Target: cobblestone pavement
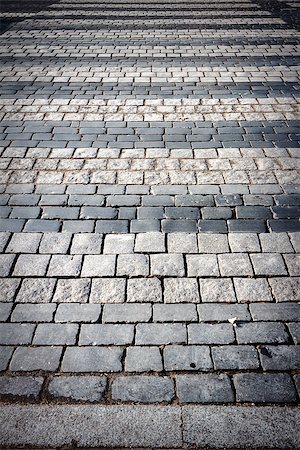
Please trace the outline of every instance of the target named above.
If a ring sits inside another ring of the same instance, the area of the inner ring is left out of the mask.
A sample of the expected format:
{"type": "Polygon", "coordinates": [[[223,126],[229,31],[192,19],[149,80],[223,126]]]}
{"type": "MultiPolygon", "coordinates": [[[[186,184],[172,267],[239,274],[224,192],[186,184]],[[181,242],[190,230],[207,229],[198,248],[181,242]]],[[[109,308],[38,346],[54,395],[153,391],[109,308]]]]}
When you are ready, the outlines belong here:
{"type": "MultiPolygon", "coordinates": [[[[98,1],[62,0],[58,2],[3,2],[2,17],[0,88],[1,97],[0,186],[0,320],[0,391],[3,402],[51,403],[97,403],[105,405],[128,403],[164,405],[206,404],[237,405],[297,405],[300,393],[299,258],[300,247],[299,132],[299,2],[254,0],[182,1],[98,1]]],[[[277,445],[291,447],[289,439],[277,445]]],[[[179,447],[172,441],[161,446],[179,447]]],[[[196,438],[188,444],[199,444],[196,438]]],[[[202,446],[214,444],[201,441],[202,446]]]]}

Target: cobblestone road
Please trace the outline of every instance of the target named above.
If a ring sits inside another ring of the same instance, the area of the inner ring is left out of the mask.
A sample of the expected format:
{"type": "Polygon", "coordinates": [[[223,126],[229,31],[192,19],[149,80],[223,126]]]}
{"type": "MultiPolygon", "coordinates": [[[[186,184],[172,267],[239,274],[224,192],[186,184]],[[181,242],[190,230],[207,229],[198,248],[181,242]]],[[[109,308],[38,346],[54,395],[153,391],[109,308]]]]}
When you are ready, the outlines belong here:
{"type": "Polygon", "coordinates": [[[3,2],[1,46],[1,178],[0,289],[1,397],[9,403],[13,398],[33,402],[71,402],[183,404],[297,404],[300,392],[299,311],[300,230],[299,151],[299,2],[253,0],[134,2],[64,1],[20,4],[3,2]]]}

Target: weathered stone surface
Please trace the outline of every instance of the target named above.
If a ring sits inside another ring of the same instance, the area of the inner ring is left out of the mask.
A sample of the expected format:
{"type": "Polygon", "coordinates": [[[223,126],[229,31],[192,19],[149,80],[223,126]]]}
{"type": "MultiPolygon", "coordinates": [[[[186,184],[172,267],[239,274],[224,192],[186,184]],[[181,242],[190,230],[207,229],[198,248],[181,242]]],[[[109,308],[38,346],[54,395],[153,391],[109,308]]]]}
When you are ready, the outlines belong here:
{"type": "Polygon", "coordinates": [[[25,397],[29,398],[31,397],[35,399],[38,398],[40,392],[44,381],[43,377],[31,377],[17,376],[11,377],[5,376],[0,378],[0,396],[8,396],[25,397]]]}
{"type": "Polygon", "coordinates": [[[70,376],[66,377],[54,377],[50,382],[48,386],[48,390],[49,394],[55,398],[63,398],[72,400],[85,401],[93,402],[103,400],[105,394],[107,383],[107,378],[104,376],[70,376]]]}
{"type": "Polygon", "coordinates": [[[166,377],[142,376],[129,376],[127,377],[119,377],[115,379],[112,385],[112,398],[115,400],[131,402],[149,403],[166,402],[170,402],[174,396],[174,386],[171,379],[166,377]]]}

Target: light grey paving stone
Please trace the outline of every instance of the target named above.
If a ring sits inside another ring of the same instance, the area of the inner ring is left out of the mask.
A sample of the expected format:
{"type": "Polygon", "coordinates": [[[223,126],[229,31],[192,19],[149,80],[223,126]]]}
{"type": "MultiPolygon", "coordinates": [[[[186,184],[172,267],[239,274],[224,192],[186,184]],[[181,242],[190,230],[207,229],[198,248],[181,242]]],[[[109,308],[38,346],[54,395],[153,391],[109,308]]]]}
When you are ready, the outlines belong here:
{"type": "Polygon", "coordinates": [[[21,287],[18,293],[16,298],[16,302],[21,303],[50,303],[56,282],[56,279],[35,278],[27,278],[22,281],[21,287]]]}
{"type": "Polygon", "coordinates": [[[12,377],[6,376],[0,377],[0,396],[12,396],[32,398],[37,399],[41,391],[42,386],[44,381],[44,377],[32,377],[16,376],[12,377]]]}
{"type": "Polygon", "coordinates": [[[11,316],[11,322],[50,322],[53,320],[54,312],[56,308],[56,304],[17,304],[11,316]]]}
{"type": "Polygon", "coordinates": [[[123,235],[119,235],[115,234],[117,235],[106,235],[105,237],[103,254],[129,254],[133,253],[134,249],[134,245],[135,235],[133,234],[123,235]]]}
{"type": "Polygon", "coordinates": [[[300,255],[287,254],[283,256],[290,276],[300,276],[300,255]]]}
{"type": "Polygon", "coordinates": [[[277,346],[268,346],[264,348],[264,351],[260,351],[260,357],[262,366],[265,371],[270,371],[275,370],[275,371],[298,370],[300,367],[300,347],[296,345],[279,345],[277,346]]]}
{"type": "Polygon", "coordinates": [[[251,259],[254,269],[256,275],[270,276],[287,275],[287,273],[283,259],[280,254],[268,253],[262,254],[254,254],[250,255],[251,259]]]}
{"type": "Polygon", "coordinates": [[[167,238],[168,252],[171,253],[176,253],[183,254],[190,253],[198,253],[197,236],[196,234],[189,233],[185,233],[171,233],[167,234],[167,238]]]}
{"type": "Polygon", "coordinates": [[[74,234],[72,242],[71,251],[70,249],[71,254],[89,254],[93,255],[102,253],[102,246],[103,236],[102,234],[82,233],[74,234]]]}
{"type": "Polygon", "coordinates": [[[12,355],[14,350],[14,347],[6,346],[1,346],[0,349],[0,371],[5,371],[7,368],[12,355]]]}
{"type": "Polygon", "coordinates": [[[3,302],[11,302],[15,299],[16,293],[21,281],[20,279],[0,279],[0,301],[3,302]]]}
{"type": "Polygon", "coordinates": [[[212,369],[212,363],[210,355],[210,350],[208,346],[192,346],[173,345],[169,346],[166,346],[164,350],[164,367],[166,371],[182,371],[180,370],[188,371],[199,370],[204,371],[212,369]]]}
{"type": "Polygon", "coordinates": [[[63,254],[67,253],[70,245],[72,234],[68,233],[43,233],[39,248],[39,253],[45,254],[63,254]]]}
{"type": "Polygon", "coordinates": [[[224,254],[218,255],[218,261],[220,269],[221,276],[229,276],[227,277],[233,276],[237,277],[238,276],[253,276],[253,271],[250,260],[248,255],[244,253],[234,253],[232,254],[224,254]]]}
{"type": "Polygon", "coordinates": [[[89,325],[83,324],[81,327],[79,338],[79,345],[124,345],[133,343],[134,335],[134,326],[126,324],[93,324],[89,325]]]}
{"type": "Polygon", "coordinates": [[[48,276],[57,276],[61,277],[68,276],[75,276],[73,277],[79,276],[81,270],[82,262],[82,256],[76,255],[75,256],[71,255],[51,255],[51,259],[47,273],[48,276]]]}
{"type": "Polygon", "coordinates": [[[149,276],[149,256],[140,254],[127,254],[129,255],[121,254],[123,255],[118,255],[117,260],[117,276],[149,276]]]}
{"type": "Polygon", "coordinates": [[[26,254],[21,254],[18,258],[14,268],[13,275],[16,276],[36,276],[34,277],[44,276],[46,273],[50,258],[50,255],[26,254]]]}
{"type": "Polygon", "coordinates": [[[196,305],[190,304],[157,304],[153,306],[153,322],[193,322],[198,320],[197,310],[196,309],[196,305]]]}
{"type": "Polygon", "coordinates": [[[296,344],[300,344],[300,323],[291,323],[289,324],[288,325],[289,331],[295,343],[296,344]]]}
{"type": "Polygon", "coordinates": [[[246,345],[228,345],[226,346],[212,347],[212,357],[214,364],[214,368],[217,370],[246,370],[259,369],[260,365],[258,356],[256,348],[252,346],[246,345]]]}
{"type": "Polygon", "coordinates": [[[94,402],[103,400],[105,397],[107,382],[107,377],[103,376],[69,376],[67,377],[57,376],[50,381],[48,387],[48,391],[51,396],[55,398],[61,398],[80,401],[94,402]]]}
{"type": "Polygon", "coordinates": [[[146,233],[138,233],[136,236],[134,251],[140,253],[162,253],[166,251],[165,238],[165,234],[157,232],[150,232],[146,233]]]}
{"type": "Polygon", "coordinates": [[[266,279],[256,279],[238,278],[234,278],[234,285],[237,298],[238,302],[241,303],[267,302],[272,302],[273,300],[270,288],[266,279]]]}
{"type": "Polygon", "coordinates": [[[55,322],[85,322],[90,323],[97,322],[100,316],[101,312],[101,305],[91,304],[72,303],[65,304],[61,303],[58,307],[55,316],[55,322]]]}
{"type": "Polygon", "coordinates": [[[119,377],[114,380],[112,384],[112,400],[127,402],[150,403],[171,402],[175,394],[173,381],[169,377],[141,376],[142,375],[137,376],[131,375],[133,376],[119,377]]]}
{"type": "Polygon", "coordinates": [[[6,322],[9,317],[12,310],[13,304],[14,303],[10,303],[6,302],[4,303],[0,303],[0,322],[6,322]]]}
{"type": "Polygon", "coordinates": [[[262,249],[263,252],[276,253],[289,253],[294,251],[287,233],[266,233],[264,234],[260,234],[259,236],[262,249]]]}
{"type": "Polygon", "coordinates": [[[197,279],[187,278],[165,278],[163,282],[164,284],[164,303],[196,303],[200,302],[199,289],[197,279]]]}
{"type": "Polygon", "coordinates": [[[0,252],[3,252],[6,245],[11,235],[11,233],[7,232],[0,232],[0,252]]]}
{"type": "Polygon", "coordinates": [[[0,276],[3,277],[7,277],[9,274],[13,263],[15,258],[15,255],[13,254],[4,254],[0,255],[0,276]]]}
{"type": "Polygon", "coordinates": [[[295,232],[293,233],[289,233],[290,240],[295,251],[299,253],[300,251],[300,234],[299,232],[295,232]]]}
{"type": "Polygon", "coordinates": [[[176,276],[181,277],[185,276],[184,260],[182,255],[172,254],[156,254],[150,256],[150,271],[151,275],[166,276],[176,276]]]}
{"type": "Polygon", "coordinates": [[[187,343],[187,337],[186,326],[183,324],[137,324],[136,329],[135,343],[138,345],[158,345],[177,344],[187,343]]]}
{"type": "Polygon", "coordinates": [[[150,304],[124,304],[120,305],[116,304],[104,305],[102,319],[102,323],[123,323],[121,322],[130,323],[147,322],[151,319],[152,313],[152,308],[150,304]]]}
{"type": "Polygon", "coordinates": [[[91,447],[125,448],[130,446],[134,448],[142,447],[147,448],[180,448],[182,444],[180,410],[172,406],[154,405],[150,408],[142,405],[90,405],[53,405],[50,409],[48,405],[18,405],[11,406],[5,405],[0,415],[2,433],[1,438],[1,445],[8,447],[24,445],[28,446],[28,442],[36,447],[55,448],[66,445],[76,439],[79,447],[91,447]]]}
{"type": "Polygon", "coordinates": [[[229,406],[193,406],[189,405],[182,408],[183,428],[183,438],[185,443],[190,447],[203,448],[269,448],[284,449],[287,445],[293,448],[298,448],[300,439],[297,427],[297,423],[299,419],[299,411],[295,407],[261,406],[229,406]],[[230,417],[230,423],[227,421],[230,417]]]}
{"type": "Polygon", "coordinates": [[[202,324],[192,324],[188,325],[188,344],[229,344],[234,342],[235,338],[233,329],[232,325],[228,323],[214,324],[200,323],[202,324]]]}
{"type": "Polygon", "coordinates": [[[289,303],[273,304],[266,303],[268,304],[259,303],[261,304],[254,304],[250,305],[250,311],[254,321],[285,321],[289,322],[292,321],[300,321],[300,305],[296,303],[289,303]]]}
{"type": "Polygon", "coordinates": [[[0,323],[0,344],[5,345],[25,345],[31,343],[35,327],[35,324],[9,323],[0,323]]]}
{"type": "Polygon", "coordinates": [[[125,368],[125,372],[160,372],[163,370],[162,357],[160,351],[158,347],[139,347],[135,346],[133,347],[128,347],[126,351],[125,368]]]}
{"type": "Polygon", "coordinates": [[[39,370],[48,371],[56,371],[58,368],[60,363],[60,359],[62,352],[62,347],[51,347],[20,347],[16,349],[11,360],[10,365],[10,371],[35,371],[39,370]]]}
{"type": "Polygon", "coordinates": [[[259,242],[257,234],[253,233],[229,233],[228,238],[230,246],[232,252],[239,253],[255,252],[259,252],[261,251],[259,242]]]}
{"type": "Polygon", "coordinates": [[[205,303],[208,302],[219,302],[232,303],[236,302],[236,299],[232,281],[231,279],[221,278],[223,279],[206,279],[204,278],[199,280],[200,286],[201,301],[205,303]]]}
{"type": "Polygon", "coordinates": [[[283,324],[282,323],[270,322],[269,323],[259,322],[252,323],[241,323],[236,329],[236,333],[238,344],[268,343],[275,343],[279,344],[288,342],[288,335],[283,324]]]}
{"type": "Polygon", "coordinates": [[[11,238],[9,243],[6,248],[6,253],[36,253],[42,236],[40,233],[14,233],[11,238]]]}
{"type": "Polygon", "coordinates": [[[51,302],[58,303],[84,303],[88,302],[89,293],[90,289],[90,285],[91,283],[89,279],[58,279],[55,292],[51,302]]]}
{"type": "Polygon", "coordinates": [[[220,253],[224,253],[229,252],[228,240],[227,235],[217,234],[205,234],[202,233],[198,234],[198,241],[199,253],[214,253],[212,254],[220,253]]]}
{"type": "Polygon", "coordinates": [[[97,278],[92,280],[92,284],[89,302],[92,303],[125,303],[126,280],[121,278],[106,279],[106,278],[97,278]]]}
{"type": "Polygon", "coordinates": [[[109,372],[120,372],[122,369],[122,364],[121,360],[123,353],[123,349],[119,347],[67,347],[63,359],[61,369],[64,372],[98,372],[102,373],[109,372]]]}
{"type": "Polygon", "coordinates": [[[187,269],[187,273],[189,277],[196,277],[215,276],[219,276],[219,270],[218,263],[216,255],[186,255],[187,269]]]}
{"type": "Polygon", "coordinates": [[[199,316],[199,321],[209,322],[212,321],[227,321],[230,319],[236,318],[236,321],[247,321],[251,320],[251,318],[247,305],[234,304],[198,304],[197,308],[199,316]]]}
{"type": "Polygon", "coordinates": [[[162,289],[160,280],[154,277],[152,278],[145,278],[147,279],[139,278],[133,278],[128,280],[127,285],[127,302],[149,302],[153,303],[162,302],[162,289]]]}
{"type": "Polygon", "coordinates": [[[295,388],[291,380],[291,377],[287,374],[272,374],[245,373],[241,374],[233,375],[233,379],[236,391],[236,402],[272,403],[287,403],[296,401],[296,395],[295,388]]]}
{"type": "Polygon", "coordinates": [[[115,272],[116,258],[114,255],[85,255],[81,273],[81,277],[95,277],[110,276],[114,276],[115,272]]]}
{"type": "Polygon", "coordinates": [[[230,403],[234,401],[234,396],[229,377],[226,375],[204,374],[198,375],[176,375],[176,381],[177,391],[180,403],[230,403]]]}
{"type": "Polygon", "coordinates": [[[78,330],[78,325],[74,324],[40,324],[37,326],[33,340],[33,345],[74,345],[76,342],[76,338],[78,330]]]}
{"type": "Polygon", "coordinates": [[[300,278],[289,278],[277,277],[275,278],[269,278],[268,281],[275,299],[278,302],[294,302],[300,301],[300,278]]]}

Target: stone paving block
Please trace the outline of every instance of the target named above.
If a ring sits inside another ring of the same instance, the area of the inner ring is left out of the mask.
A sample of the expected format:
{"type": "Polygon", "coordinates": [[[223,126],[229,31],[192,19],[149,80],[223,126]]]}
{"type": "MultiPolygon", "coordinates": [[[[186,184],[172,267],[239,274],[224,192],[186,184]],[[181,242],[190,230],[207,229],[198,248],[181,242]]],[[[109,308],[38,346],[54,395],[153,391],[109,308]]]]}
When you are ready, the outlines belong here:
{"type": "Polygon", "coordinates": [[[214,368],[217,370],[246,370],[259,369],[260,365],[257,351],[254,346],[244,345],[226,345],[228,346],[213,347],[211,348],[213,363],[214,361],[214,368]]]}
{"type": "Polygon", "coordinates": [[[11,254],[4,254],[0,255],[0,276],[3,277],[7,277],[9,274],[13,263],[15,258],[15,255],[11,254]]]}
{"type": "Polygon", "coordinates": [[[68,276],[75,276],[73,277],[79,276],[81,270],[82,262],[82,256],[77,255],[73,256],[69,255],[52,255],[47,273],[48,276],[57,276],[61,277],[68,276]]]}
{"type": "Polygon", "coordinates": [[[113,255],[84,255],[84,260],[81,272],[81,277],[95,277],[110,276],[114,276],[115,272],[115,265],[116,257],[113,255]]]}
{"type": "Polygon", "coordinates": [[[280,253],[289,253],[294,251],[290,241],[287,233],[272,233],[270,234],[266,233],[264,234],[260,234],[259,236],[262,249],[263,252],[268,252],[273,253],[271,252],[280,253]]]}
{"type": "Polygon", "coordinates": [[[125,368],[125,372],[161,372],[163,369],[162,356],[158,347],[141,347],[136,346],[132,347],[128,347],[126,351],[125,368]]]}
{"type": "Polygon", "coordinates": [[[237,402],[266,403],[291,403],[296,401],[296,392],[290,376],[287,374],[267,374],[246,373],[242,374],[233,375],[233,379],[236,391],[236,398],[237,402]]]}
{"type": "Polygon", "coordinates": [[[284,255],[284,259],[290,276],[300,276],[300,255],[286,254],[288,255],[284,255]]]}
{"type": "Polygon", "coordinates": [[[74,345],[76,342],[76,338],[78,330],[78,325],[74,324],[56,324],[50,323],[48,324],[38,324],[37,328],[36,328],[33,340],[33,345],[74,345]]]}
{"type": "MultiPolygon", "coordinates": [[[[128,280],[127,285],[127,302],[147,302],[151,303],[162,302],[162,290],[161,283],[159,279],[154,277],[155,278],[133,278],[128,280]]],[[[124,287],[125,285],[125,280],[121,280],[124,281],[124,287]]],[[[125,300],[125,294],[124,297],[125,300]]]]}
{"type": "Polygon", "coordinates": [[[166,251],[165,239],[165,235],[163,233],[153,232],[149,232],[147,233],[140,233],[136,235],[134,251],[140,253],[162,253],[166,251]]]}
{"type": "Polygon", "coordinates": [[[164,350],[164,367],[166,371],[188,371],[199,370],[204,371],[212,369],[212,363],[210,355],[210,350],[208,346],[188,346],[173,345],[169,346],[166,346],[164,350]]]}
{"type": "Polygon", "coordinates": [[[79,345],[124,345],[133,343],[134,335],[134,326],[125,324],[94,324],[90,325],[84,324],[81,327],[79,338],[79,345]]]}
{"type": "Polygon", "coordinates": [[[41,239],[41,233],[14,233],[11,238],[9,243],[6,248],[6,253],[36,253],[41,239]]]}
{"type": "Polygon", "coordinates": [[[2,278],[4,279],[0,279],[0,302],[12,302],[14,299],[16,295],[17,290],[20,284],[20,279],[14,279],[2,278]]]}
{"type": "Polygon", "coordinates": [[[49,255],[25,254],[21,254],[18,258],[14,268],[13,275],[16,276],[36,276],[34,277],[45,276],[47,269],[50,259],[49,255]]]}
{"type": "Polygon", "coordinates": [[[204,374],[198,375],[176,375],[176,387],[180,403],[230,403],[234,401],[234,396],[229,377],[226,375],[204,374]]]}
{"type": "Polygon", "coordinates": [[[11,318],[11,322],[50,322],[53,320],[54,312],[56,308],[56,304],[17,304],[12,313],[11,318]]]}
{"type": "Polygon", "coordinates": [[[271,302],[273,300],[270,288],[266,279],[256,279],[238,278],[234,278],[234,285],[237,298],[238,302],[241,303],[267,302],[271,302]]]}
{"type": "Polygon", "coordinates": [[[22,282],[20,290],[17,294],[16,301],[19,303],[50,303],[54,289],[56,283],[56,279],[34,278],[25,278],[22,282]]]}
{"type": "Polygon", "coordinates": [[[212,324],[202,323],[200,324],[192,324],[188,325],[188,344],[206,344],[208,345],[213,344],[229,344],[234,342],[235,338],[233,328],[230,323],[212,324]]]}
{"type": "Polygon", "coordinates": [[[43,233],[39,248],[39,253],[53,254],[57,253],[66,254],[70,245],[72,235],[68,233],[59,234],[57,233],[43,233]]]}
{"type": "Polygon", "coordinates": [[[135,343],[138,345],[155,345],[180,344],[187,342],[187,337],[186,326],[183,324],[137,324],[136,329],[135,343]]]}
{"type": "Polygon", "coordinates": [[[296,345],[280,345],[276,346],[268,346],[264,348],[264,351],[260,351],[260,357],[262,366],[265,371],[271,371],[273,370],[278,371],[295,370],[299,369],[300,365],[300,347],[296,345]]]}
{"type": "Polygon", "coordinates": [[[208,302],[225,302],[227,303],[236,302],[235,292],[233,287],[232,280],[224,278],[220,279],[207,279],[203,278],[199,280],[200,286],[201,301],[205,303],[208,302]]]}
{"type": "Polygon", "coordinates": [[[268,253],[262,254],[254,254],[250,255],[251,259],[254,269],[256,275],[270,276],[287,275],[287,273],[283,259],[280,254],[268,253]]]}
{"type": "Polygon", "coordinates": [[[198,234],[198,241],[199,253],[224,253],[229,252],[228,239],[226,235],[216,234],[198,234]]]}
{"type": "Polygon", "coordinates": [[[198,320],[197,310],[195,305],[191,304],[158,304],[153,306],[153,322],[193,322],[198,320]]]}
{"type": "Polygon", "coordinates": [[[102,245],[103,237],[101,234],[83,233],[74,234],[72,242],[71,251],[70,249],[71,254],[76,254],[80,255],[85,254],[89,254],[93,255],[102,253],[102,245]]]}
{"type": "Polygon", "coordinates": [[[294,232],[296,233],[291,232],[290,234],[289,232],[289,237],[293,247],[295,251],[299,253],[300,251],[300,233],[294,232]]]}
{"type": "Polygon", "coordinates": [[[295,301],[295,302],[300,300],[300,278],[290,278],[276,277],[274,278],[269,278],[268,281],[275,299],[278,302],[290,302],[295,301]]]}
{"type": "Polygon", "coordinates": [[[55,322],[85,322],[90,323],[97,322],[100,316],[101,312],[101,305],[91,304],[71,303],[65,304],[61,303],[58,307],[55,314],[55,322]]]}
{"type": "Polygon", "coordinates": [[[181,277],[185,276],[184,260],[182,255],[170,254],[156,254],[150,256],[150,274],[156,276],[154,275],[163,276],[176,276],[181,277]]]}
{"type": "MultiPolygon", "coordinates": [[[[92,280],[92,284],[89,302],[92,303],[124,303],[125,301],[126,280],[121,278],[106,279],[106,278],[96,278],[92,280]]],[[[128,283],[131,281],[129,279],[128,283]]]]}
{"type": "Polygon", "coordinates": [[[138,276],[149,276],[149,256],[140,254],[130,254],[126,255],[122,254],[117,256],[117,276],[131,276],[129,277],[138,276]]]}
{"type": "Polygon", "coordinates": [[[114,380],[112,386],[112,400],[128,402],[149,403],[170,402],[174,396],[174,386],[173,382],[170,378],[166,377],[142,376],[129,376],[125,377],[119,377],[114,380]]]}
{"type": "Polygon", "coordinates": [[[255,252],[259,252],[261,251],[259,242],[257,234],[253,233],[230,233],[228,236],[229,244],[232,252],[239,253],[255,252]]]}
{"type": "Polygon", "coordinates": [[[296,345],[300,343],[300,324],[298,323],[290,323],[289,325],[288,323],[288,328],[291,335],[296,345]]]}
{"type": "Polygon", "coordinates": [[[200,301],[199,290],[198,286],[197,279],[181,278],[165,278],[163,282],[164,284],[164,303],[197,303],[200,301]]]}
{"type": "Polygon", "coordinates": [[[61,303],[86,303],[88,300],[90,288],[90,280],[86,279],[58,279],[55,292],[52,299],[52,302],[61,303]]]}
{"type": "Polygon", "coordinates": [[[67,347],[63,359],[61,368],[62,372],[68,372],[72,373],[81,372],[97,372],[101,373],[112,372],[120,372],[122,369],[122,364],[121,360],[123,352],[123,349],[119,347],[67,347]]]}
{"type": "Polygon", "coordinates": [[[199,316],[199,321],[209,322],[214,321],[222,321],[226,322],[230,319],[236,318],[236,321],[247,321],[251,320],[251,318],[247,305],[233,304],[198,304],[197,308],[199,316]]]}
{"type": "Polygon", "coordinates": [[[20,347],[16,349],[11,360],[10,365],[10,371],[36,371],[40,370],[45,371],[56,371],[58,368],[60,363],[60,359],[62,352],[62,347],[20,347]]]}
{"type": "Polygon", "coordinates": [[[14,347],[6,346],[1,346],[0,349],[0,369],[1,371],[5,371],[7,368],[12,355],[14,350],[14,347]]]}
{"type": "Polygon", "coordinates": [[[0,232],[0,252],[3,252],[7,243],[8,242],[11,235],[9,232],[0,232]]]}
{"type": "Polygon", "coordinates": [[[6,303],[0,303],[0,322],[6,322],[10,315],[12,310],[13,304],[14,303],[10,303],[4,302],[6,303]]]}
{"type": "Polygon", "coordinates": [[[32,398],[37,399],[39,395],[43,385],[44,381],[43,377],[31,377],[17,376],[11,377],[5,376],[0,378],[0,395],[4,398],[7,396],[12,396],[32,398]]]}
{"type": "Polygon", "coordinates": [[[197,238],[196,234],[188,233],[171,233],[167,235],[168,251],[170,253],[180,253],[178,254],[187,253],[198,253],[197,238]]]}
{"type": "Polygon", "coordinates": [[[296,303],[266,304],[261,303],[257,304],[250,304],[250,311],[254,321],[300,321],[300,305],[296,303]]]}
{"type": "Polygon", "coordinates": [[[31,343],[35,327],[35,324],[9,323],[0,323],[0,343],[3,345],[25,345],[31,343]]]}
{"type": "Polygon", "coordinates": [[[267,343],[275,343],[279,344],[288,342],[288,335],[283,324],[282,323],[272,322],[266,323],[262,322],[258,322],[252,323],[242,323],[237,326],[236,329],[237,342],[240,344],[267,343]]]}
{"type": "Polygon", "coordinates": [[[221,276],[253,276],[253,270],[251,265],[250,260],[248,255],[244,253],[235,253],[233,254],[224,254],[218,255],[218,261],[220,269],[221,276]]]}
{"type": "Polygon", "coordinates": [[[147,304],[124,304],[120,305],[114,304],[107,305],[103,307],[102,321],[104,323],[123,323],[121,322],[130,323],[149,322],[151,318],[152,314],[152,310],[151,305],[147,304]]]}
{"type": "Polygon", "coordinates": [[[104,376],[76,376],[60,377],[56,376],[50,381],[48,387],[49,395],[55,398],[61,398],[71,400],[94,402],[104,400],[107,383],[107,378],[104,376]]]}
{"type": "Polygon", "coordinates": [[[186,255],[187,269],[187,273],[189,277],[219,276],[219,269],[216,255],[186,255]]]}

